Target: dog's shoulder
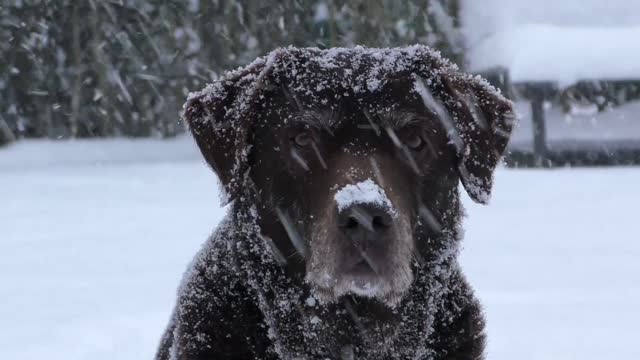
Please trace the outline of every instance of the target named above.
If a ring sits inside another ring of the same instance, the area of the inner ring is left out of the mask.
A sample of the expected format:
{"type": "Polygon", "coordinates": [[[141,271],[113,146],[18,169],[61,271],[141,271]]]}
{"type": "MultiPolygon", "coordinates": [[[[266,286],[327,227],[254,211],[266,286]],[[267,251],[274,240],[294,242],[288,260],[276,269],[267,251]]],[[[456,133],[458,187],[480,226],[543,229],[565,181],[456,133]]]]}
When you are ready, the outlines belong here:
{"type": "Polygon", "coordinates": [[[454,272],[449,280],[448,291],[444,299],[444,306],[441,308],[434,324],[434,338],[431,344],[432,349],[439,359],[483,359],[486,338],[484,313],[482,308],[466,278],[459,267],[454,272]]]}
{"type": "Polygon", "coordinates": [[[234,243],[238,241],[233,222],[227,218],[218,227],[214,233],[206,242],[196,256],[185,273],[178,291],[178,297],[171,323],[164,336],[157,359],[175,358],[206,359],[222,356],[226,358],[250,358],[257,354],[264,354],[268,345],[263,317],[238,268],[234,243]]]}

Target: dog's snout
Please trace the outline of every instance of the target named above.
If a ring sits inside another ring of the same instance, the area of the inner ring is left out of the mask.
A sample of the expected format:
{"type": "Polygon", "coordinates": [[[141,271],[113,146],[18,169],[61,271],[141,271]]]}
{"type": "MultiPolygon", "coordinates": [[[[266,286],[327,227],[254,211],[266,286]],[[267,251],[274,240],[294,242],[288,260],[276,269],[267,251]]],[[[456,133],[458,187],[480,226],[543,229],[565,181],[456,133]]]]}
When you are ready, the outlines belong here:
{"type": "Polygon", "coordinates": [[[386,210],[376,206],[363,204],[358,204],[350,207],[340,212],[339,217],[339,226],[346,235],[353,240],[370,241],[378,240],[392,224],[392,216],[386,210]]]}

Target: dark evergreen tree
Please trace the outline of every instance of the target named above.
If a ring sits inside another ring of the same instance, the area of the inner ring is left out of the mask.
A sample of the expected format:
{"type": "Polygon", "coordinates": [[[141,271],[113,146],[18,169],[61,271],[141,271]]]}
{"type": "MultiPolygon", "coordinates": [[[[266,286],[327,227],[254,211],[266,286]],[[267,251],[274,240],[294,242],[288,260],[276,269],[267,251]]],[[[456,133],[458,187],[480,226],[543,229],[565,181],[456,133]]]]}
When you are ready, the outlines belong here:
{"type": "Polygon", "coordinates": [[[325,47],[362,45],[382,47],[421,43],[441,49],[445,55],[461,63],[463,59],[457,27],[458,0],[399,1],[391,0],[140,0],[84,1],[62,0],[3,0],[0,9],[0,145],[24,137],[65,138],[119,136],[172,136],[184,130],[178,119],[180,107],[188,91],[198,89],[218,77],[222,71],[239,66],[275,48],[289,45],[325,47]]]}

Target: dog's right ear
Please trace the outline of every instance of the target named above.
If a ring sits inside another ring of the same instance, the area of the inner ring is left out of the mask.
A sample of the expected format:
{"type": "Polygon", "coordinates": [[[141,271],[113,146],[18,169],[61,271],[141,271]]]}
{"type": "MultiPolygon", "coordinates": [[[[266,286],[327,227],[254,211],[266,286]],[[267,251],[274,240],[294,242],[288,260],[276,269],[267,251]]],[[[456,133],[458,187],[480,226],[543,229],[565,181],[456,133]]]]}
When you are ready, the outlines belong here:
{"type": "Polygon", "coordinates": [[[204,158],[217,175],[225,191],[222,201],[223,206],[235,198],[241,193],[244,182],[244,175],[248,167],[247,160],[249,149],[248,139],[252,116],[251,111],[253,96],[246,90],[254,86],[255,76],[247,76],[261,69],[252,68],[240,71],[224,79],[208,85],[204,90],[190,95],[183,108],[182,118],[187,124],[204,158]]]}

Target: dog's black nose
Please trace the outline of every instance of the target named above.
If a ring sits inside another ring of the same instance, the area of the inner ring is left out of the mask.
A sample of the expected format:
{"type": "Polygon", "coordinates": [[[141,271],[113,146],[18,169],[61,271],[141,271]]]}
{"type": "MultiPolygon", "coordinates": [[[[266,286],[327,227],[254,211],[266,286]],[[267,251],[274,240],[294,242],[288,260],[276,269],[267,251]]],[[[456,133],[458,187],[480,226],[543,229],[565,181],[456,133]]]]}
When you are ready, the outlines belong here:
{"type": "Polygon", "coordinates": [[[384,209],[378,206],[366,204],[357,204],[342,210],[338,216],[338,221],[340,229],[352,240],[357,241],[376,241],[381,237],[392,224],[392,216],[384,209]]]}

